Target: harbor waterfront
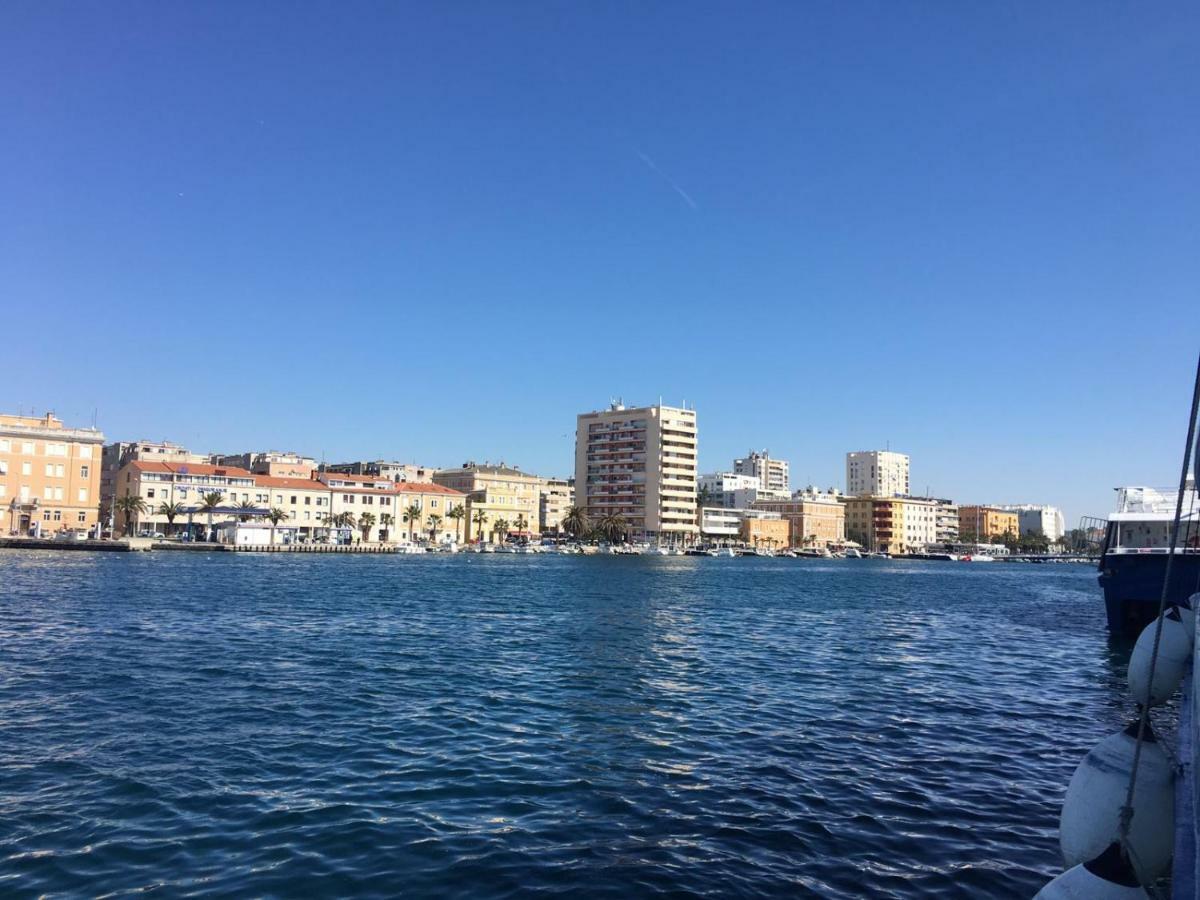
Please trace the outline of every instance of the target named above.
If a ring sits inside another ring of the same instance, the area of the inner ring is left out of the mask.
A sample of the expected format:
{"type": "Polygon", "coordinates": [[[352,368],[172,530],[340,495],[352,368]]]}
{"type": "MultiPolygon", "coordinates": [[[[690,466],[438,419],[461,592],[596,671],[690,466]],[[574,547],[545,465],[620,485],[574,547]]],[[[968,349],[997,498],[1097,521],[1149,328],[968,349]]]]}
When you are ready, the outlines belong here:
{"type": "Polygon", "coordinates": [[[1057,816],[1070,775],[1090,746],[1128,722],[1124,646],[1110,642],[1092,566],[976,566],[928,561],[722,559],[660,556],[352,555],[0,552],[1,729],[0,892],[7,896],[160,891],[171,894],[508,896],[527,893],[780,895],[847,898],[1029,896],[1061,870],[1057,816]]]}

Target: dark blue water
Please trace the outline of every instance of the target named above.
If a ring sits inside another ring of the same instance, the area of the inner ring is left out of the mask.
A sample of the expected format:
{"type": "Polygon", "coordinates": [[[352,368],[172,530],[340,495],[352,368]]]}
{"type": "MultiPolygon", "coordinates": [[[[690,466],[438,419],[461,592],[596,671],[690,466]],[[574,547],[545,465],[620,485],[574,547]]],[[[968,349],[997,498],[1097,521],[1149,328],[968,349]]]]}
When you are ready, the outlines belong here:
{"type": "Polygon", "coordinates": [[[431,557],[44,553],[0,551],[0,895],[123,895],[137,891],[199,895],[500,897],[531,894],[868,897],[1026,897],[1058,870],[1058,805],[1078,758],[1123,719],[1121,664],[1107,643],[1093,569],[1079,566],[680,558],[431,557]]]}

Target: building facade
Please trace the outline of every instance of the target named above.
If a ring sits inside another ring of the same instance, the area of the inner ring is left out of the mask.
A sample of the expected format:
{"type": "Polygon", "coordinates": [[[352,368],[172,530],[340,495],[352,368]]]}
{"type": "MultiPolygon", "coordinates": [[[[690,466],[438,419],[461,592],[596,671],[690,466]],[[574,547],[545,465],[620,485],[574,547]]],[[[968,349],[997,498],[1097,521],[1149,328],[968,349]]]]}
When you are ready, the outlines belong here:
{"type": "Polygon", "coordinates": [[[544,479],[540,490],[539,505],[539,520],[541,534],[558,533],[561,529],[562,521],[568,510],[574,503],[574,494],[573,479],[552,479],[544,479]]]}
{"type": "Polygon", "coordinates": [[[833,488],[824,493],[811,486],[785,499],[764,498],[755,501],[754,508],[776,513],[789,523],[789,546],[795,548],[817,548],[841,545],[846,540],[846,507],[842,501],[842,495],[833,488]]]}
{"type": "Polygon", "coordinates": [[[960,541],[987,541],[1002,538],[1006,535],[1019,536],[1020,532],[1019,518],[1017,513],[997,506],[975,505],[964,505],[959,507],[959,531],[960,541]]]}
{"type": "Polygon", "coordinates": [[[381,460],[375,460],[322,465],[321,470],[329,472],[347,474],[380,476],[397,483],[433,483],[433,475],[437,470],[432,467],[381,460]]]}
{"type": "Polygon", "coordinates": [[[787,548],[789,541],[789,523],[780,518],[746,517],[741,520],[739,536],[742,542],[751,547],[772,550],[787,548]]]}
{"type": "Polygon", "coordinates": [[[937,543],[937,503],[931,500],[905,497],[848,497],[843,500],[846,506],[846,534],[848,539],[858,542],[870,551],[898,555],[924,552],[929,546],[937,543]]]}
{"type": "Polygon", "coordinates": [[[292,452],[272,451],[224,455],[214,454],[208,461],[213,465],[243,468],[257,475],[266,475],[284,478],[309,478],[317,467],[316,460],[292,452]]]}
{"type": "Polygon", "coordinates": [[[0,414],[0,510],[4,515],[4,532],[13,535],[45,535],[66,530],[94,529],[98,522],[100,475],[104,435],[93,428],[68,428],[53,414],[40,417],[0,414]]]}
{"type": "Polygon", "coordinates": [[[246,506],[252,506],[256,512],[265,515],[269,508],[269,491],[258,486],[249,470],[202,463],[176,463],[135,459],[122,466],[115,481],[114,512],[114,535],[162,534],[166,536],[186,530],[215,528],[225,522],[234,520],[246,506]],[[141,510],[122,510],[121,498],[128,496],[141,498],[141,510]],[[205,495],[220,494],[220,503],[210,510],[205,506],[205,495]]]}
{"type": "Polygon", "coordinates": [[[104,445],[102,453],[100,495],[106,518],[105,525],[111,525],[111,500],[115,496],[117,475],[124,465],[134,460],[180,463],[210,463],[207,455],[194,453],[182,446],[170,441],[144,441],[115,442],[104,445]]]}
{"type": "Polygon", "coordinates": [[[718,472],[699,475],[698,480],[698,493],[705,496],[704,505],[716,507],[739,508],[737,500],[750,496],[751,500],[756,499],[761,483],[757,476],[727,472],[718,472]]]}
{"type": "Polygon", "coordinates": [[[1007,505],[1000,508],[1017,513],[1020,536],[1042,533],[1052,543],[1060,542],[1065,533],[1065,519],[1061,510],[1055,507],[1044,505],[1025,504],[1021,505],[1007,505]]]}
{"type": "Polygon", "coordinates": [[[764,519],[782,522],[780,515],[769,511],[754,509],[733,509],[722,507],[702,507],[700,511],[700,533],[704,540],[727,543],[742,540],[744,522],[749,519],[764,519]]]}
{"type": "Polygon", "coordinates": [[[846,454],[846,494],[850,496],[866,496],[883,497],[906,496],[910,494],[910,461],[908,455],[888,450],[882,450],[850,452],[846,454]]]}
{"type": "Polygon", "coordinates": [[[613,514],[623,517],[634,540],[688,543],[698,535],[697,508],[697,422],[695,410],[663,406],[628,408],[616,402],[609,409],[580,414],[577,418],[575,479],[576,501],[595,523],[613,514]]]}
{"type": "Polygon", "coordinates": [[[465,531],[468,541],[502,541],[505,534],[533,538],[539,535],[541,494],[543,479],[502,463],[497,465],[468,462],[459,468],[439,470],[433,474],[433,483],[447,487],[465,495],[466,510],[465,531]]]}
{"type": "Polygon", "coordinates": [[[777,497],[781,494],[787,497],[790,493],[790,467],[787,461],[770,457],[769,450],[752,451],[744,458],[735,459],[733,463],[733,473],[749,476],[756,479],[759,487],[766,491],[771,492],[777,497]]]}

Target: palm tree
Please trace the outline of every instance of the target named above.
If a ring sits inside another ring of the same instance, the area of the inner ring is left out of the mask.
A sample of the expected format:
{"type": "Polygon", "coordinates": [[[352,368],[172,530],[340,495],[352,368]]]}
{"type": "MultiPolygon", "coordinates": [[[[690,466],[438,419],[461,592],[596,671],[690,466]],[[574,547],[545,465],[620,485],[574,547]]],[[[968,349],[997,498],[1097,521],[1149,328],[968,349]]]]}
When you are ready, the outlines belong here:
{"type": "Polygon", "coordinates": [[[168,522],[168,534],[173,533],[173,526],[175,518],[186,510],[181,503],[176,502],[168,503],[164,501],[157,509],[155,513],[166,517],[168,522]]]}
{"type": "Polygon", "coordinates": [[[366,511],[359,516],[358,521],[358,527],[363,536],[362,539],[365,542],[369,540],[369,535],[371,527],[375,524],[376,518],[373,513],[366,511]]]}
{"type": "Polygon", "coordinates": [[[248,501],[242,501],[235,509],[238,520],[243,523],[247,522],[252,518],[256,518],[261,515],[260,511],[256,505],[248,501]]]}
{"type": "Polygon", "coordinates": [[[515,521],[515,527],[519,535],[523,535],[529,525],[528,520],[524,515],[519,513],[515,521]]]}
{"type": "Polygon", "coordinates": [[[455,531],[456,543],[459,539],[459,535],[461,530],[461,523],[466,513],[465,508],[460,504],[449,509],[447,513],[448,517],[454,520],[455,524],[455,531]]]}
{"type": "Polygon", "coordinates": [[[627,523],[623,516],[618,513],[610,513],[602,518],[599,524],[599,529],[610,542],[617,543],[625,534],[627,523]]]}
{"type": "Polygon", "coordinates": [[[271,523],[270,543],[273,545],[275,542],[275,530],[279,523],[288,518],[288,513],[284,510],[278,507],[274,507],[269,510],[266,517],[271,523]]]}
{"type": "Polygon", "coordinates": [[[436,514],[432,514],[427,518],[427,523],[430,533],[430,539],[431,543],[436,543],[438,531],[442,521],[442,517],[436,514]]]}
{"type": "Polygon", "coordinates": [[[417,503],[412,503],[403,511],[403,520],[409,524],[409,539],[410,543],[413,541],[414,529],[420,518],[422,509],[417,503]]]}
{"type": "Polygon", "coordinates": [[[499,518],[493,522],[493,533],[499,533],[500,537],[499,543],[503,543],[507,538],[510,526],[510,524],[505,518],[499,518]]]}
{"type": "Polygon", "coordinates": [[[381,529],[380,540],[384,540],[390,537],[390,530],[394,520],[393,516],[389,513],[381,513],[379,519],[381,529]]]}
{"type": "Polygon", "coordinates": [[[207,537],[211,542],[213,527],[213,513],[221,504],[223,500],[223,495],[217,491],[206,493],[201,497],[201,510],[207,512],[208,520],[208,533],[207,537]]]}
{"type": "Polygon", "coordinates": [[[471,520],[477,527],[477,538],[480,543],[484,543],[483,526],[487,520],[487,513],[482,509],[478,509],[471,515],[471,520]]]}
{"type": "Polygon", "coordinates": [[[568,508],[562,520],[562,525],[572,537],[578,538],[589,531],[590,525],[586,510],[581,507],[572,505],[568,508]]]}
{"type": "Polygon", "coordinates": [[[132,535],[136,516],[146,512],[148,507],[144,500],[139,496],[127,494],[115,499],[115,509],[125,518],[125,533],[127,537],[132,535]]]}

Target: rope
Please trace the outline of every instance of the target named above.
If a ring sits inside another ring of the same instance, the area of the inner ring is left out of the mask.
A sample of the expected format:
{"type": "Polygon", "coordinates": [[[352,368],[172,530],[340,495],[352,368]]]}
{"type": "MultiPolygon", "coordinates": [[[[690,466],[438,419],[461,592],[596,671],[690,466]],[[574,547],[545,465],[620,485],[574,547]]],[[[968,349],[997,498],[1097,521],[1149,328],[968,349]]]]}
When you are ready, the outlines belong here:
{"type": "MultiPolygon", "coordinates": [[[[1156,627],[1148,677],[1148,693],[1152,688],[1158,656],[1169,591],[1170,576],[1178,541],[1184,496],[1187,488],[1188,473],[1194,449],[1198,413],[1200,409],[1200,358],[1198,360],[1191,407],[1173,523],[1156,627]]],[[[1127,853],[1133,853],[1129,841],[1129,833],[1134,812],[1133,803],[1142,748],[1149,715],[1149,695],[1140,706],[1139,722],[1129,783],[1125,803],[1120,812],[1119,833],[1121,842],[1127,853]]]]}

